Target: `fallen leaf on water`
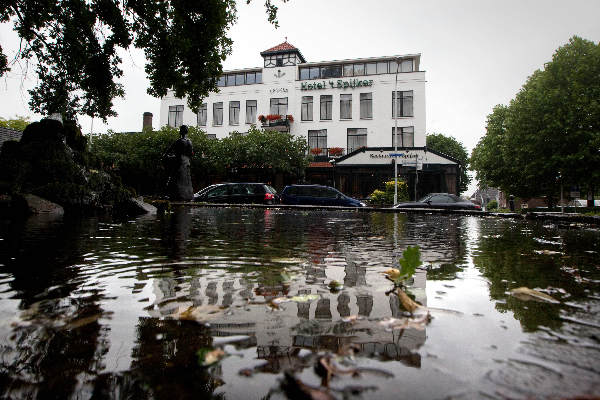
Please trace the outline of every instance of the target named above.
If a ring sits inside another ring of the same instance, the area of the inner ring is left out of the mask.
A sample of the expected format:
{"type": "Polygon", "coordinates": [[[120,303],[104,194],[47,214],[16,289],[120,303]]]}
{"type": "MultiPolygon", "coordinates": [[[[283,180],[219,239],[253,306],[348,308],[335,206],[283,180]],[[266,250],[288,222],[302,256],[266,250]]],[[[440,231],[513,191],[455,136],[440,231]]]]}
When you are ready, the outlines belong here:
{"type": "Polygon", "coordinates": [[[213,305],[205,305],[203,306],[178,307],[174,313],[169,315],[170,318],[182,320],[191,320],[201,322],[214,318],[224,310],[221,307],[213,305]]]}
{"type": "Polygon", "coordinates": [[[289,371],[286,371],[284,375],[284,379],[281,384],[282,388],[287,396],[294,399],[319,400],[335,400],[335,397],[331,395],[328,391],[312,387],[295,378],[289,371]]]}
{"type": "Polygon", "coordinates": [[[560,302],[552,297],[544,293],[540,292],[536,290],[525,287],[519,287],[510,291],[510,294],[520,300],[527,301],[531,300],[535,301],[552,303],[556,304],[560,302]]]}
{"type": "Polygon", "coordinates": [[[387,278],[393,281],[394,281],[400,277],[400,271],[397,269],[392,268],[383,272],[383,274],[385,274],[387,278]]]}
{"type": "Polygon", "coordinates": [[[300,295],[294,296],[289,299],[290,301],[302,303],[317,300],[321,297],[320,296],[316,294],[303,294],[305,295],[300,295]]]}
{"type": "Polygon", "coordinates": [[[89,324],[92,323],[96,322],[102,315],[103,314],[99,313],[87,317],[79,318],[69,322],[64,328],[65,329],[69,330],[76,329],[89,324]]]}
{"type": "Polygon", "coordinates": [[[422,307],[422,306],[411,299],[405,292],[398,288],[397,293],[397,294],[401,303],[405,309],[411,313],[411,314],[420,307],[422,307]]]}
{"type": "Polygon", "coordinates": [[[273,258],[272,257],[271,262],[277,263],[290,264],[301,264],[305,262],[305,260],[304,259],[296,258],[287,258],[282,257],[278,258],[273,258]]]}
{"type": "Polygon", "coordinates": [[[209,366],[221,360],[225,356],[225,352],[221,349],[216,349],[212,350],[208,349],[200,349],[197,353],[198,357],[198,361],[201,366],[209,366]]]}
{"type": "Polygon", "coordinates": [[[562,253],[558,251],[548,250],[534,250],[534,253],[539,254],[549,255],[553,255],[562,254],[562,253]]]}

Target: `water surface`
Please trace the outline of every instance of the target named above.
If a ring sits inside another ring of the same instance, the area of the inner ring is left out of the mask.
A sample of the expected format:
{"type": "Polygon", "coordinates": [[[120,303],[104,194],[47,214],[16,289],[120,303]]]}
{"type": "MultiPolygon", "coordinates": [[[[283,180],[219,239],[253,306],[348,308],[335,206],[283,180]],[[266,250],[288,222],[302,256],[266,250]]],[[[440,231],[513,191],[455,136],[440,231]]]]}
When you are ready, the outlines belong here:
{"type": "Polygon", "coordinates": [[[589,227],[477,217],[260,209],[181,208],[169,215],[119,222],[96,219],[47,219],[36,217],[23,222],[2,221],[0,235],[0,396],[8,398],[216,398],[239,399],[285,398],[299,389],[292,384],[300,382],[335,398],[568,398],[600,394],[600,256],[600,232],[589,227]],[[396,267],[404,249],[418,244],[424,262],[406,292],[430,311],[430,323],[404,329],[391,329],[382,322],[409,317],[382,271],[396,267]],[[557,299],[556,303],[521,300],[509,294],[518,286],[536,289],[557,299]],[[227,355],[217,364],[202,366],[197,351],[220,349],[227,355]],[[343,371],[324,381],[318,363],[329,358],[343,371]],[[182,310],[195,310],[203,322],[182,319],[182,310]],[[343,289],[334,293],[327,286],[333,279],[343,283],[343,289]]]}

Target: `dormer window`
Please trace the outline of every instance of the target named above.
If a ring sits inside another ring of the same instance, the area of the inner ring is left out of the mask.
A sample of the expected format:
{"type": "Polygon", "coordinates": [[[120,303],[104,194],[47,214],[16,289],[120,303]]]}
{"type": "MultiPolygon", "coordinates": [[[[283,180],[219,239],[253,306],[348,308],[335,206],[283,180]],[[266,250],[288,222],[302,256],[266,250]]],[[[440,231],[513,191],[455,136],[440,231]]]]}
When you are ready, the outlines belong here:
{"type": "Polygon", "coordinates": [[[264,68],[275,67],[279,67],[294,66],[300,63],[304,63],[305,60],[298,49],[286,42],[283,43],[261,53],[264,59],[264,68]]]}

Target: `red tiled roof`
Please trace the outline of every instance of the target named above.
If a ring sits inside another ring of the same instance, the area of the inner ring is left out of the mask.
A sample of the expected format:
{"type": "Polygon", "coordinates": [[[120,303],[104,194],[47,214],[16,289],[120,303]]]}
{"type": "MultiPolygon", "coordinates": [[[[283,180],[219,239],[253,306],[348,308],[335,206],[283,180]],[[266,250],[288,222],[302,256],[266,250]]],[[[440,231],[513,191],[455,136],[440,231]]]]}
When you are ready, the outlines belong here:
{"type": "Polygon", "coordinates": [[[286,41],[273,47],[264,51],[263,53],[266,52],[287,51],[285,50],[298,50],[296,47],[290,44],[286,41]]]}
{"type": "Polygon", "coordinates": [[[313,168],[318,167],[316,168],[327,167],[332,168],[332,164],[329,162],[310,162],[309,167],[313,168]]]}

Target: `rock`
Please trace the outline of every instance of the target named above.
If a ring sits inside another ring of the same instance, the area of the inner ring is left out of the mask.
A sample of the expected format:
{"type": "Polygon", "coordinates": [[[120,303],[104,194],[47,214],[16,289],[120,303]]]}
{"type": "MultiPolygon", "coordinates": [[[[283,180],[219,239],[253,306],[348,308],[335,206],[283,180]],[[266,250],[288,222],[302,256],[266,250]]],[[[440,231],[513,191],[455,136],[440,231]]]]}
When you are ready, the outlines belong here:
{"type": "Polygon", "coordinates": [[[32,194],[27,194],[20,196],[14,196],[12,201],[16,202],[18,208],[22,209],[29,213],[34,214],[62,215],[64,215],[64,211],[63,207],[55,203],[32,194]]]}
{"type": "Polygon", "coordinates": [[[135,215],[150,214],[157,214],[157,208],[154,206],[143,201],[143,197],[139,197],[137,198],[130,198],[128,206],[129,210],[128,210],[131,214],[135,215]]]}

